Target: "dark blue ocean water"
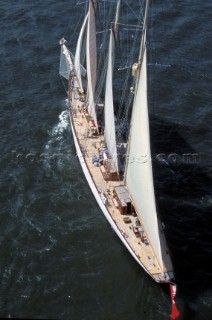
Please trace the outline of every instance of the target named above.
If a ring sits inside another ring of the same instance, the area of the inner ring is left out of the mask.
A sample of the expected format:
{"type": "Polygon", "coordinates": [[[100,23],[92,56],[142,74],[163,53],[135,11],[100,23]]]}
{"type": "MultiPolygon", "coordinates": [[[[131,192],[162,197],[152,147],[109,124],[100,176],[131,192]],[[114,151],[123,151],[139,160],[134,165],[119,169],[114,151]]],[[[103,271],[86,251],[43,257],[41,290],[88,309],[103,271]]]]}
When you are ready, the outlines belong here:
{"type": "MultiPolygon", "coordinates": [[[[0,84],[1,113],[0,117],[1,157],[0,186],[1,190],[0,233],[0,317],[10,318],[111,320],[168,320],[171,307],[169,296],[160,286],[152,281],[130,256],[105,220],[86,183],[77,160],[66,108],[66,94],[58,73],[60,49],[58,42],[63,35],[76,40],[72,35],[76,27],[80,8],[74,6],[75,0],[35,0],[0,0],[0,59],[1,63],[0,84]]],[[[166,225],[166,234],[172,254],[178,285],[178,294],[176,300],[184,320],[211,320],[211,269],[209,265],[211,236],[210,214],[211,210],[211,122],[210,94],[211,90],[211,1],[193,1],[153,0],[150,7],[149,48],[150,61],[149,70],[149,90],[151,137],[156,194],[159,212],[166,225]],[[162,154],[162,162],[157,159],[157,154],[162,154]],[[190,162],[185,154],[193,154],[190,162]]]]}

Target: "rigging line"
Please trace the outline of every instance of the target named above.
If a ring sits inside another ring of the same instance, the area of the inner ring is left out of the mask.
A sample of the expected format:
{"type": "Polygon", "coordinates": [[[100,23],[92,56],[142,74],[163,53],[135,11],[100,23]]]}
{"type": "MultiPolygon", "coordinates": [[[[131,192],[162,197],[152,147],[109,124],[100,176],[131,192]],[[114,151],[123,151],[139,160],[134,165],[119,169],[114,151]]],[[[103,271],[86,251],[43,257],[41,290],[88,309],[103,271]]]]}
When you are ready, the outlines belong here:
{"type": "Polygon", "coordinates": [[[65,89],[66,94],[68,94],[67,88],[64,81],[63,77],[60,75],[60,77],[62,81],[62,83],[65,89]]]}
{"type": "MultiPolygon", "coordinates": [[[[139,30],[140,24],[140,18],[139,19],[137,26],[138,26],[138,27],[136,31],[137,31],[136,34],[137,37],[137,33],[141,30],[139,30]]],[[[142,7],[140,11],[139,17],[143,16],[142,15],[142,10],[143,12],[142,7]]],[[[134,45],[135,43],[135,36],[134,38],[134,45]]],[[[134,52],[130,53],[133,54],[133,53],[134,52]]]]}
{"type": "Polygon", "coordinates": [[[107,66],[106,68],[106,63],[105,63],[103,71],[99,80],[99,84],[96,91],[97,96],[100,97],[102,90],[104,86],[104,81],[106,76],[107,66]]]}
{"type": "MultiPolygon", "coordinates": [[[[129,115],[129,112],[131,104],[133,99],[134,94],[131,90],[128,96],[127,103],[126,101],[125,107],[123,111],[123,116],[124,120],[128,119],[129,115]]],[[[135,78],[131,84],[131,85],[134,89],[135,84],[135,80],[136,80],[135,78]]]]}
{"type": "MultiPolygon", "coordinates": [[[[138,29],[134,27],[135,28],[121,28],[121,31],[135,31],[138,29]]],[[[141,32],[142,30],[143,29],[138,30],[141,32]]]]}
{"type": "MultiPolygon", "coordinates": [[[[126,122],[128,119],[129,107],[132,101],[133,97],[133,93],[131,92],[128,98],[128,101],[125,107],[122,118],[120,119],[122,120],[121,123],[126,123],[126,122]]],[[[123,138],[126,133],[126,129],[125,126],[123,126],[119,128],[117,134],[117,141],[118,143],[122,143],[123,142],[123,138]]],[[[127,130],[129,130],[128,128],[127,130]]]]}
{"type": "Polygon", "coordinates": [[[142,5],[141,0],[139,0],[140,5],[142,8],[142,5]]]}
{"type": "Polygon", "coordinates": [[[98,82],[97,80],[98,85],[96,89],[96,95],[99,97],[101,94],[102,90],[104,86],[104,81],[106,73],[106,64],[107,58],[103,61],[105,61],[103,66],[103,70],[98,76],[98,82]]]}
{"type": "MultiPolygon", "coordinates": [[[[111,155],[115,153],[116,151],[114,146],[113,149],[113,150],[111,155]]],[[[131,61],[133,58],[133,50],[130,55],[131,57],[131,61]]],[[[127,116],[127,112],[125,112],[125,117],[124,115],[125,119],[127,116]]],[[[119,139],[120,141],[120,136],[121,136],[119,133],[118,137],[119,135],[119,139]]],[[[138,29],[140,28],[137,28],[137,32],[138,34],[138,29]]],[[[128,82],[129,80],[127,80],[127,84],[128,82]]],[[[130,102],[132,99],[131,97],[130,102]]],[[[130,72],[129,70],[128,74],[130,72]]],[[[106,60],[108,60],[107,58],[106,60]]],[[[128,78],[129,79],[129,75],[128,78]]]]}
{"type": "MultiPolygon", "coordinates": [[[[131,57],[130,55],[131,61],[133,59],[133,55],[135,50],[136,42],[136,41],[138,37],[138,32],[140,31],[139,28],[137,28],[135,37],[134,46],[132,48],[131,53],[131,57]]],[[[140,17],[142,14],[143,13],[140,13],[140,17]]]]}
{"type": "MultiPolygon", "coordinates": [[[[124,109],[120,107],[119,112],[119,118],[122,119],[122,123],[127,123],[129,119],[129,113],[130,107],[132,104],[133,96],[134,96],[133,92],[130,92],[127,99],[127,102],[125,103],[124,110],[121,109],[124,109]],[[122,112],[122,117],[121,115],[122,112]]],[[[122,142],[122,138],[126,135],[126,126],[125,128],[124,126],[120,128],[118,134],[117,133],[117,138],[118,142],[122,142]]],[[[134,78],[132,84],[130,85],[134,87],[135,85],[136,78],[134,78]]],[[[129,85],[129,72],[127,76],[128,77],[127,82],[126,81],[128,87],[129,85]]],[[[129,131],[129,125],[127,130],[129,131]]],[[[123,100],[122,103],[123,105],[123,100]]]]}
{"type": "Polygon", "coordinates": [[[144,24],[141,24],[141,26],[137,25],[126,24],[122,23],[118,23],[118,25],[130,27],[141,28],[142,30],[142,26],[144,24]]]}
{"type": "Polygon", "coordinates": [[[100,2],[108,3],[107,2],[113,3],[117,3],[117,0],[100,0],[100,2]]]}
{"type": "MultiPolygon", "coordinates": [[[[74,35],[78,32],[76,31],[80,29],[80,25],[82,20],[82,17],[84,14],[83,10],[80,15],[79,19],[77,19],[77,22],[75,26],[74,33],[73,31],[72,35],[70,39],[70,42],[72,42],[74,35]]],[[[73,23],[73,19],[71,17],[68,25],[68,26],[66,30],[66,34],[67,33],[71,23],[73,23]]]]}
{"type": "MultiPolygon", "coordinates": [[[[105,25],[110,25],[109,20],[110,22],[111,18],[113,10],[112,6],[109,7],[109,13],[107,15],[105,14],[106,10],[106,6],[104,1],[103,13],[104,15],[104,19],[100,19],[100,13],[98,19],[98,20],[102,30],[104,29],[105,25]],[[107,17],[107,22],[105,18],[105,17],[107,17]]],[[[99,4],[99,8],[101,7],[99,4]]],[[[100,12],[103,10],[99,10],[100,12]]]]}
{"type": "Polygon", "coordinates": [[[124,1],[127,5],[133,14],[134,14],[137,19],[139,19],[139,18],[135,12],[128,3],[129,2],[124,1]]]}
{"type": "MultiPolygon", "coordinates": [[[[117,152],[116,148],[113,144],[112,148],[113,149],[109,151],[111,151],[110,154],[112,156],[114,156],[117,152]]],[[[107,50],[107,58],[104,60],[106,60],[105,63],[106,61],[108,66],[108,63],[109,53],[107,50]]],[[[111,140],[112,129],[109,136],[109,140],[111,140]]],[[[107,66],[105,69],[106,71],[107,66]]],[[[111,165],[112,167],[112,162],[111,165]]]]}
{"type": "MultiPolygon", "coordinates": [[[[125,100],[125,96],[127,92],[127,85],[129,80],[130,72],[132,70],[128,69],[126,73],[125,81],[124,85],[124,89],[122,93],[120,104],[118,116],[119,115],[120,117],[121,113],[121,108],[123,105],[123,101],[125,100]]],[[[136,43],[138,36],[138,31],[137,31],[134,38],[134,44],[131,51],[130,57],[128,61],[128,64],[132,65],[132,63],[134,56],[134,52],[136,47],[136,43]]],[[[140,12],[140,16],[142,13],[143,12],[140,12]]]]}
{"type": "MultiPolygon", "coordinates": [[[[104,33],[102,39],[100,54],[99,60],[98,62],[98,66],[97,71],[98,69],[97,79],[98,87],[96,88],[96,92],[98,96],[100,96],[104,86],[104,81],[106,73],[106,68],[108,56],[108,51],[107,53],[108,46],[107,48],[108,42],[108,33],[104,33]],[[103,68],[103,73],[102,71],[103,68]]],[[[106,12],[105,7],[103,12],[104,16],[104,24],[108,25],[110,23],[113,11],[112,5],[111,7],[110,5],[109,11],[107,15],[104,13],[106,12]]]]}
{"type": "Polygon", "coordinates": [[[111,30],[112,29],[107,29],[105,30],[96,32],[96,34],[99,34],[107,32],[111,30]]]}
{"type": "Polygon", "coordinates": [[[105,47],[107,36],[107,34],[104,34],[102,40],[101,44],[100,55],[98,63],[98,67],[97,69],[100,74],[100,71],[99,71],[101,68],[100,69],[101,63],[102,65],[105,57],[105,53],[104,50],[105,52],[105,47]]]}
{"type": "MultiPolygon", "coordinates": [[[[105,25],[108,25],[106,26],[110,25],[110,21],[112,16],[113,9],[111,6],[107,15],[106,17],[105,11],[106,13],[105,7],[103,13],[104,15],[103,24],[100,20],[100,25],[102,30],[104,30],[105,25]]],[[[107,35],[103,35],[102,42],[104,42],[105,45],[106,37],[107,35]]]]}
{"type": "MultiPolygon", "coordinates": [[[[101,46],[100,56],[99,60],[98,67],[105,64],[105,58],[108,56],[106,52],[105,52],[107,49],[106,42],[108,41],[106,41],[108,37],[108,35],[104,35],[101,46]]],[[[99,67],[98,69],[100,74],[101,71],[99,67]]]]}

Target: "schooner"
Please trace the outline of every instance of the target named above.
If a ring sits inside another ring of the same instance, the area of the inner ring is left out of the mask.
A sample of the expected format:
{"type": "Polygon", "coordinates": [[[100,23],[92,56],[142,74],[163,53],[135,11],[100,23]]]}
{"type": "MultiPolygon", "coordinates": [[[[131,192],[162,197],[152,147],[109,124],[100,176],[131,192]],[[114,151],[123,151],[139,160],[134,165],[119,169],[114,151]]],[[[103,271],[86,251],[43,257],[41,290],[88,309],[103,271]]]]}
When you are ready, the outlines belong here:
{"type": "Polygon", "coordinates": [[[115,11],[112,22],[101,31],[107,33],[107,52],[103,62],[106,66],[104,74],[100,78],[104,84],[101,89],[97,89],[101,82],[97,83],[98,65],[98,52],[96,22],[99,12],[100,0],[89,0],[87,4],[87,11],[80,29],[74,56],[68,49],[66,41],[63,37],[60,41],[61,48],[60,75],[68,81],[68,97],[71,128],[78,158],[85,176],[95,198],[107,220],[130,253],[139,264],[157,283],[171,283],[174,279],[174,273],[170,255],[165,238],[163,227],[157,212],[153,180],[153,175],[151,158],[147,90],[147,48],[146,41],[149,1],[146,0],[142,13],[142,19],[138,21],[137,30],[140,30],[139,51],[136,60],[130,65],[132,86],[128,88],[128,94],[131,98],[131,107],[128,112],[132,113],[126,142],[117,131],[117,121],[122,121],[115,116],[114,89],[114,80],[116,76],[114,68],[115,62],[115,53],[121,28],[127,27],[120,20],[123,4],[121,0],[117,0],[114,6],[115,11]],[[120,150],[125,151],[124,157],[120,150]],[[83,47],[85,52],[85,57],[83,57],[83,47]]]}

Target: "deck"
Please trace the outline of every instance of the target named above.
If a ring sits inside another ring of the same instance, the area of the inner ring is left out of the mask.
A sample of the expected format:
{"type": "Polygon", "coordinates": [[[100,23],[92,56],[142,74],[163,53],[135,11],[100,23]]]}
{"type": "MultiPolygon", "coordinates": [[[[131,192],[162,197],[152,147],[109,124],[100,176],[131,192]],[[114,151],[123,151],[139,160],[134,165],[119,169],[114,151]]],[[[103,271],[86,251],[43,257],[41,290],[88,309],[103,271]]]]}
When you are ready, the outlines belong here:
{"type": "Polygon", "coordinates": [[[104,168],[95,166],[92,161],[93,155],[98,153],[98,151],[104,143],[104,136],[100,134],[95,136],[93,133],[93,123],[88,114],[84,106],[84,102],[80,100],[77,90],[70,92],[69,103],[70,118],[76,139],[81,151],[84,156],[84,160],[90,175],[97,190],[99,195],[101,195],[102,201],[109,214],[116,226],[119,233],[118,235],[125,244],[129,246],[140,264],[153,278],[156,282],[171,282],[173,279],[173,269],[171,261],[162,228],[160,230],[160,237],[163,250],[163,260],[164,264],[161,266],[158,262],[153,249],[141,221],[141,227],[138,228],[140,232],[136,232],[136,217],[132,215],[122,215],[118,209],[113,196],[114,188],[121,185],[124,185],[123,181],[106,181],[104,178],[104,168]],[[123,219],[127,217],[129,218],[127,224],[123,219]]]}

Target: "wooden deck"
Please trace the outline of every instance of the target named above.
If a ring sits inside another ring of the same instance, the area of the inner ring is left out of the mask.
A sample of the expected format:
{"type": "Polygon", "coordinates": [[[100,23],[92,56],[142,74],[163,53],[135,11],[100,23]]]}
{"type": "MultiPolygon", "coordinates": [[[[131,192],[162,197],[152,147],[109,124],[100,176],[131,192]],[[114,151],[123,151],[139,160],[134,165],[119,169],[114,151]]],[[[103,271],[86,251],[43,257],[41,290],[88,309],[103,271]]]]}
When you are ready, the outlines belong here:
{"type": "MultiPolygon", "coordinates": [[[[164,263],[161,267],[158,262],[153,249],[141,221],[141,227],[143,230],[144,235],[147,239],[148,243],[146,244],[142,241],[141,237],[136,235],[133,230],[136,223],[136,218],[132,215],[127,215],[131,221],[130,223],[124,223],[123,218],[127,216],[121,214],[114,203],[113,196],[114,187],[119,186],[124,184],[123,181],[105,181],[102,173],[100,167],[96,167],[92,162],[93,155],[98,154],[98,150],[104,142],[104,135],[93,135],[93,125],[91,120],[87,113],[83,108],[84,102],[80,100],[77,91],[70,93],[69,101],[70,119],[75,132],[76,137],[81,150],[84,155],[84,159],[97,190],[99,194],[102,194],[105,201],[105,206],[121,234],[127,242],[138,259],[143,268],[158,282],[171,282],[173,279],[173,268],[166,244],[162,228],[160,236],[163,250],[163,259],[164,263]]],[[[74,81],[75,85],[76,81],[74,81]]]]}

